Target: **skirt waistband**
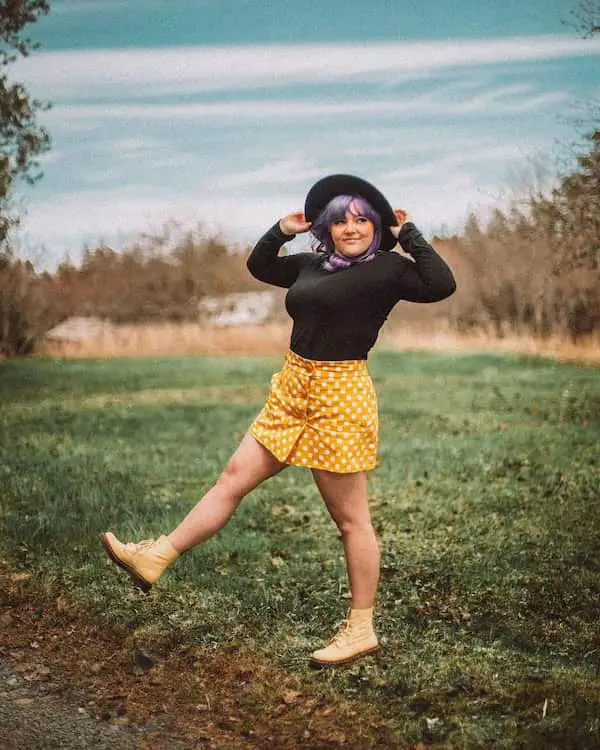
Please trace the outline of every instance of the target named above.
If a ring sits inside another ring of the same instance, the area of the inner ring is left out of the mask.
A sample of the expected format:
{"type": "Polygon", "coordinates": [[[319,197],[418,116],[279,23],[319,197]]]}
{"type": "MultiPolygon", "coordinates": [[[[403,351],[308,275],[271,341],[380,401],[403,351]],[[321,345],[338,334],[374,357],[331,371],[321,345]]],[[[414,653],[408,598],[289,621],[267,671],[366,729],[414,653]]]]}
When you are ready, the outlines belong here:
{"type": "Polygon", "coordinates": [[[321,371],[322,372],[346,372],[367,371],[367,361],[363,359],[347,360],[313,360],[302,357],[291,350],[288,350],[285,355],[285,359],[286,363],[299,367],[309,372],[321,371]]]}

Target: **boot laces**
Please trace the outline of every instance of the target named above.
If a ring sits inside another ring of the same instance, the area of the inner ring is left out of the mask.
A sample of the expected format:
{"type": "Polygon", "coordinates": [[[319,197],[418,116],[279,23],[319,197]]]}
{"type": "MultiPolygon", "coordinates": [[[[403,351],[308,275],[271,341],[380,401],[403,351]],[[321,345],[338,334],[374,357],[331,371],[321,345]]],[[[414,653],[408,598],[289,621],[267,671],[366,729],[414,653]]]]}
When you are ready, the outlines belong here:
{"type": "Polygon", "coordinates": [[[153,539],[146,539],[148,540],[143,540],[137,543],[133,542],[128,542],[125,546],[128,552],[132,553],[139,552],[149,549],[156,541],[153,539]]]}
{"type": "Polygon", "coordinates": [[[340,647],[344,647],[347,641],[351,640],[352,634],[353,624],[347,619],[345,619],[340,627],[338,631],[332,638],[329,643],[329,645],[340,647]]]}

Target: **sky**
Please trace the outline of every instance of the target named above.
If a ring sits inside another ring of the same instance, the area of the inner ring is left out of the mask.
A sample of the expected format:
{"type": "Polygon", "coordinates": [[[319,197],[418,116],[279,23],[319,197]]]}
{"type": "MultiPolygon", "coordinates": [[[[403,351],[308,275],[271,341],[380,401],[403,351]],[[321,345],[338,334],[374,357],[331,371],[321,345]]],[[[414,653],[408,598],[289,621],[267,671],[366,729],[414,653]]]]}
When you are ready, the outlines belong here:
{"type": "Polygon", "coordinates": [[[588,103],[600,101],[600,39],[584,40],[568,24],[574,4],[571,0],[452,0],[296,0],[53,0],[50,14],[28,29],[41,48],[11,68],[11,78],[24,82],[33,95],[53,105],[39,118],[52,134],[53,148],[42,160],[43,178],[33,187],[23,186],[18,196],[26,213],[22,238],[24,252],[47,268],[67,258],[77,263],[84,247],[125,247],[141,234],[159,233],[169,221],[219,234],[234,247],[251,244],[282,215],[302,208],[307,189],[320,177],[335,172],[357,174],[379,186],[394,206],[406,208],[424,232],[458,231],[470,211],[490,212],[542,165],[550,174],[581,133],[588,103]]]}

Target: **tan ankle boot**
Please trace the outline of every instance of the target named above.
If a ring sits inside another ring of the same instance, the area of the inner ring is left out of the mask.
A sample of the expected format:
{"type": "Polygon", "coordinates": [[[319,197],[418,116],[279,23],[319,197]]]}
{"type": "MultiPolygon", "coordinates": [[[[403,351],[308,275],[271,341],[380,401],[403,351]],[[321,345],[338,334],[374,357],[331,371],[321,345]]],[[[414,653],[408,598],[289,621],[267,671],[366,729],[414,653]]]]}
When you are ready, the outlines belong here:
{"type": "Polygon", "coordinates": [[[378,641],[373,626],[373,608],[367,609],[352,609],[338,632],[330,642],[327,647],[316,651],[312,654],[311,658],[314,663],[325,666],[333,666],[349,663],[367,654],[375,652],[379,648],[378,641]]]}
{"type": "Polygon", "coordinates": [[[145,592],[149,591],[170,563],[177,559],[179,554],[165,535],[156,540],[146,540],[136,544],[132,542],[125,544],[121,543],[112,532],[107,532],[101,535],[104,546],[109,556],[115,563],[128,572],[136,585],[145,592]]]}

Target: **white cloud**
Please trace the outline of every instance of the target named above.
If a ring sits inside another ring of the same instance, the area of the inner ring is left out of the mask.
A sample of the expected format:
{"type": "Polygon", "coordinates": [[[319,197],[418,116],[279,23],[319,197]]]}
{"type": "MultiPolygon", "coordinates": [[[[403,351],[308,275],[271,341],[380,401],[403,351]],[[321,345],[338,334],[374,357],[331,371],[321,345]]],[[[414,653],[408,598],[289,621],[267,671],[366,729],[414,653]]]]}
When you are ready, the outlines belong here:
{"type": "Polygon", "coordinates": [[[403,167],[381,173],[381,182],[392,183],[396,181],[405,182],[409,180],[440,177],[444,180],[447,175],[457,174],[466,170],[472,170],[473,166],[481,167],[495,163],[521,163],[531,157],[531,150],[519,144],[514,144],[487,146],[481,144],[473,145],[469,150],[454,150],[450,153],[438,157],[434,160],[424,161],[415,165],[403,167]]]}
{"type": "Polygon", "coordinates": [[[121,160],[139,159],[152,155],[153,161],[156,154],[164,150],[164,143],[157,138],[123,137],[115,137],[104,143],[101,143],[96,146],[96,150],[107,152],[121,160]]]}
{"type": "Polygon", "coordinates": [[[79,104],[57,105],[46,117],[47,122],[60,121],[91,120],[97,122],[104,120],[192,120],[209,119],[226,121],[228,126],[241,118],[262,121],[308,119],[347,116],[400,115],[404,118],[409,115],[462,114],[514,114],[541,108],[569,99],[569,94],[563,90],[537,95],[531,86],[498,86],[494,89],[458,99],[448,95],[442,90],[406,99],[400,108],[396,100],[381,100],[367,97],[356,100],[337,101],[313,99],[301,100],[295,99],[265,100],[177,104],[117,104],[109,105],[79,104]]]}
{"type": "MultiPolygon", "coordinates": [[[[105,243],[118,249],[128,246],[142,233],[158,233],[169,222],[175,221],[185,229],[200,225],[208,232],[220,234],[233,245],[242,246],[254,243],[281,215],[301,208],[306,190],[323,172],[318,170],[295,174],[293,161],[272,164],[273,172],[266,166],[263,175],[242,171],[215,181],[208,190],[200,187],[192,194],[133,185],[124,188],[94,189],[61,195],[59,200],[51,199],[30,203],[24,237],[25,243],[32,248],[47,247],[44,253],[37,252],[39,265],[52,268],[67,255],[76,262],[84,245],[92,247],[105,243]],[[276,181],[274,172],[280,168],[284,173],[280,183],[276,181]],[[290,180],[286,182],[286,170],[290,170],[290,180]]],[[[460,158],[450,159],[432,164],[433,182],[430,172],[390,171],[379,176],[377,183],[393,203],[407,206],[415,220],[428,233],[444,225],[456,226],[469,207],[492,203],[492,187],[483,187],[473,171],[460,164],[460,158]]],[[[295,245],[301,250],[307,243],[307,238],[299,237],[295,245]]]]}
{"type": "Polygon", "coordinates": [[[265,184],[278,185],[291,181],[307,181],[315,180],[322,174],[317,164],[309,158],[302,158],[277,159],[254,169],[238,171],[223,177],[217,178],[216,182],[221,189],[248,187],[260,185],[264,189],[265,184]]]}
{"type": "Polygon", "coordinates": [[[59,162],[66,156],[64,151],[53,148],[53,149],[38,156],[36,160],[40,165],[43,169],[49,165],[57,164],[59,162]]]}
{"type": "Polygon", "coordinates": [[[103,243],[118,249],[130,245],[141,233],[160,234],[162,228],[174,221],[183,228],[202,227],[207,233],[223,235],[233,246],[241,246],[256,240],[283,213],[299,208],[275,191],[253,195],[250,189],[238,195],[225,193],[196,197],[177,195],[171,191],[168,196],[158,191],[136,186],[125,188],[89,191],[62,195],[59,201],[49,200],[30,204],[23,238],[24,244],[30,248],[35,248],[40,265],[51,268],[67,256],[76,262],[84,246],[95,247],[103,243]]]}
{"type": "Polygon", "coordinates": [[[36,93],[53,101],[79,96],[84,92],[109,93],[130,97],[176,95],[182,92],[213,92],[235,88],[267,87],[274,89],[302,83],[368,82],[386,84],[396,76],[417,76],[427,72],[506,63],[556,59],[600,54],[600,39],[583,40],[554,35],[503,39],[399,43],[266,45],[226,47],[193,47],[153,49],[65,51],[38,53],[19,62],[15,67],[18,75],[26,79],[36,93]]]}
{"type": "MultiPolygon", "coordinates": [[[[53,0],[51,9],[52,15],[57,15],[94,13],[119,10],[127,8],[132,8],[136,6],[138,0],[53,0]]],[[[144,5],[149,5],[151,0],[145,0],[144,5]]]]}
{"type": "Polygon", "coordinates": [[[55,101],[54,108],[42,116],[55,138],[55,150],[44,158],[45,179],[27,194],[29,244],[45,244],[53,258],[105,240],[122,247],[127,238],[144,231],[157,231],[172,218],[190,225],[203,221],[236,242],[252,242],[280,215],[300,207],[306,190],[318,177],[329,172],[353,172],[375,180],[395,203],[405,204],[425,230],[459,222],[470,206],[491,204],[509,167],[551,143],[558,129],[557,112],[566,112],[575,94],[564,77],[551,78],[537,62],[571,56],[600,55],[600,40],[586,42],[565,37],[539,37],[531,39],[400,44],[318,45],[63,52],[34,55],[19,68],[36,85],[38,96],[55,101]],[[523,66],[505,63],[534,61],[525,77],[523,66]]]}

